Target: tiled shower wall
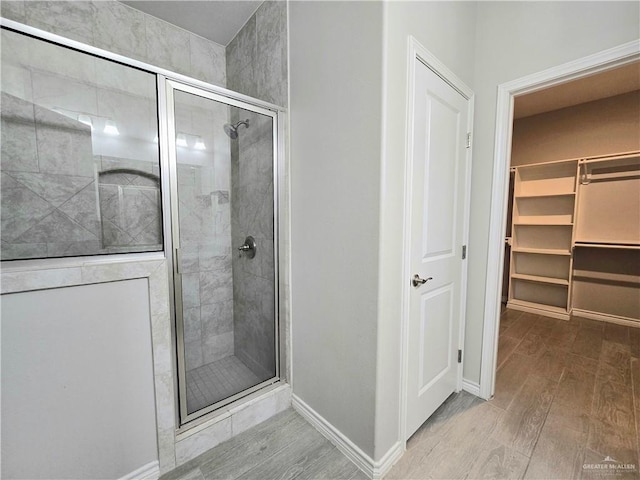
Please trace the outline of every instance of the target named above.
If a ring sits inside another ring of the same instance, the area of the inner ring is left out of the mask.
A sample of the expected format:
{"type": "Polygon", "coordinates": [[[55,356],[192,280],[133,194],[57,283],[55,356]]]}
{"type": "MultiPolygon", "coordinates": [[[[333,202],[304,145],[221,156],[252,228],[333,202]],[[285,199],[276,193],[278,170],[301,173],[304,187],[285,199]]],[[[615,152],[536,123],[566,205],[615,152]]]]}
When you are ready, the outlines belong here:
{"type": "MultiPolygon", "coordinates": [[[[100,176],[99,189],[95,170],[130,169],[157,175],[157,146],[150,135],[148,148],[156,158],[140,158],[140,149],[119,142],[100,146],[106,155],[93,154],[90,128],[49,110],[21,103],[19,98],[2,95],[2,115],[20,120],[9,125],[3,119],[2,168],[12,176],[2,174],[2,188],[9,195],[3,202],[3,236],[3,251],[24,256],[28,253],[42,251],[38,241],[56,234],[65,241],[48,244],[49,254],[79,255],[96,252],[105,233],[107,242],[122,247],[133,240],[149,241],[150,233],[159,236],[158,194],[145,176],[118,175],[118,183],[113,175],[100,176]],[[113,194],[120,188],[122,196],[132,207],[119,217],[113,194]],[[100,222],[96,213],[96,197],[98,189],[107,196],[100,222]],[[37,228],[24,216],[28,209],[47,221],[37,228]],[[11,161],[17,158],[10,150],[31,150],[31,161],[11,161]],[[22,245],[10,246],[8,241],[23,236],[26,225],[32,229],[22,245]],[[38,137],[33,115],[48,118],[38,137]],[[50,178],[45,183],[38,168],[43,167],[50,178]],[[54,125],[56,135],[47,135],[54,125]],[[45,192],[53,198],[41,198],[45,192]],[[44,154],[39,158],[38,149],[44,154]]],[[[216,171],[184,165],[179,168],[182,187],[181,197],[185,207],[201,206],[198,216],[185,215],[183,229],[185,236],[185,288],[187,292],[185,315],[185,334],[191,345],[188,366],[192,368],[233,352],[229,193],[230,184],[229,147],[221,127],[229,118],[224,107],[216,125],[209,119],[198,118],[198,112],[188,112],[189,120],[183,131],[202,136],[210,147],[216,145],[216,171]],[[210,223],[216,231],[201,231],[210,223]],[[206,132],[194,131],[206,127],[206,132]],[[204,218],[211,221],[203,226],[204,218]],[[188,270],[196,265],[198,271],[188,270]]],[[[1,1],[0,13],[3,17],[220,86],[226,86],[225,48],[217,44],[118,2],[110,1],[1,1]]],[[[44,90],[57,83],[69,83],[69,78],[41,74],[40,70],[72,72],[79,81],[77,92],[87,90],[81,82],[92,81],[111,89],[125,91],[136,87],[123,71],[110,75],[108,63],[84,57],[90,65],[87,69],[55,56],[56,47],[48,46],[45,54],[39,55],[37,78],[44,90]]],[[[119,102],[108,98],[101,108],[110,107],[134,119],[136,112],[144,111],[147,118],[155,118],[155,103],[150,97],[144,106],[132,95],[119,102]]],[[[3,87],[12,80],[13,88],[30,88],[31,79],[25,82],[24,73],[4,69],[3,87]]],[[[23,55],[4,41],[2,54],[18,56],[26,64],[35,58],[31,54],[23,55]]]]}
{"type": "Polygon", "coordinates": [[[181,248],[183,304],[185,351],[186,370],[190,370],[231,355],[234,351],[232,267],[231,260],[230,216],[229,185],[223,190],[197,191],[208,172],[196,168],[179,188],[184,192],[180,195],[180,220],[181,232],[204,232],[196,238],[183,237],[181,248]],[[185,188],[188,181],[192,181],[196,188],[185,188]]]}
{"type": "Polygon", "coordinates": [[[226,50],[227,72],[227,85],[230,89],[283,107],[287,106],[288,77],[287,62],[287,7],[285,1],[265,1],[251,18],[229,44],[226,50]]]}
{"type": "MultiPolygon", "coordinates": [[[[235,303],[234,315],[235,355],[242,360],[261,378],[269,378],[268,371],[273,372],[275,357],[273,335],[274,303],[273,213],[273,152],[271,120],[260,115],[242,113],[242,118],[233,115],[232,122],[249,118],[251,127],[247,129],[240,128],[238,140],[232,141],[231,149],[232,161],[232,237],[234,246],[242,244],[246,235],[253,235],[258,246],[256,257],[252,259],[237,256],[233,257],[233,283],[235,303]]],[[[287,68],[286,1],[267,1],[260,7],[227,48],[228,88],[282,106],[287,106],[287,68]]]]}
{"type": "MultiPolygon", "coordinates": [[[[37,49],[25,47],[16,34],[3,32],[2,161],[3,200],[2,205],[2,258],[6,259],[137,251],[160,249],[162,241],[157,151],[153,138],[156,131],[153,76],[146,83],[135,76],[145,75],[117,65],[40,42],[37,49]],[[75,111],[125,116],[137,129],[150,131],[145,146],[120,138],[112,143],[93,138],[88,126],[51,110],[50,103],[75,111]],[[142,174],[123,173],[103,176],[95,173],[113,169],[131,169],[142,174]]],[[[115,1],[81,2],[52,1],[48,2],[2,1],[0,13],[3,17],[223,86],[226,81],[225,51],[223,47],[115,1]]]]}
{"type": "Polygon", "coordinates": [[[19,1],[1,0],[0,5],[0,16],[97,47],[220,86],[226,87],[225,48],[222,46],[114,0],[95,1],[19,1]]]}
{"type": "Polygon", "coordinates": [[[152,140],[157,131],[155,108],[155,80],[152,75],[8,31],[2,30],[2,140],[1,159],[3,190],[2,195],[2,259],[12,259],[120,252],[134,249],[138,251],[159,250],[162,245],[157,147],[152,140]],[[123,135],[116,137],[102,133],[106,117],[118,122],[123,135]],[[78,112],[93,118],[95,130],[77,119],[78,112]],[[126,77],[126,86],[120,83],[126,77]],[[99,172],[112,172],[103,176],[99,172]]]}
{"type": "Polygon", "coordinates": [[[98,242],[100,226],[95,212],[96,198],[92,164],[91,135],[89,127],[15,96],[3,92],[1,97],[2,107],[2,147],[1,156],[2,168],[1,201],[2,239],[1,254],[3,260],[64,255],[68,252],[82,254],[87,248],[91,253],[101,248],[98,242]],[[38,154],[37,134],[54,142],[61,140],[69,140],[82,161],[88,160],[85,168],[76,169],[77,164],[56,165],[65,159],[57,156],[57,150],[50,150],[40,158],[38,154]],[[93,205],[94,215],[86,216],[81,213],[86,205],[93,205]],[[66,175],[56,174],[66,166],[76,171],[66,175]],[[84,225],[74,221],[72,217],[81,215],[84,225]],[[54,136],[59,131],[64,131],[64,138],[54,136]]]}
{"type": "Polygon", "coordinates": [[[233,299],[231,251],[231,222],[230,201],[231,175],[229,138],[224,132],[223,125],[229,121],[229,108],[225,105],[181,92],[176,92],[176,128],[178,132],[202,139],[207,149],[200,151],[184,147],[177,148],[179,221],[180,225],[180,267],[182,283],[185,351],[186,370],[191,370],[229,356],[234,353],[233,299]]]}

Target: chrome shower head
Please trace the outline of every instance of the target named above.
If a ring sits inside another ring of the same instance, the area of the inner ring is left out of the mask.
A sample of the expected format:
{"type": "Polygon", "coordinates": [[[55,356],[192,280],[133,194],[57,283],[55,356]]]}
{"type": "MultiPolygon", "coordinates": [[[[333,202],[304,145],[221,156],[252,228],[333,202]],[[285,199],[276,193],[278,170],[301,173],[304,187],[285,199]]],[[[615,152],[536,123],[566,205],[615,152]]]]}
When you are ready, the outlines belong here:
{"type": "Polygon", "coordinates": [[[232,124],[228,123],[223,126],[224,130],[227,135],[232,139],[237,139],[238,137],[238,130],[239,126],[244,125],[247,129],[249,126],[249,119],[245,119],[247,120],[237,122],[236,124],[232,124]]]}
{"type": "Polygon", "coordinates": [[[237,129],[234,125],[227,123],[223,127],[226,134],[232,139],[237,139],[238,136],[237,129]]]}

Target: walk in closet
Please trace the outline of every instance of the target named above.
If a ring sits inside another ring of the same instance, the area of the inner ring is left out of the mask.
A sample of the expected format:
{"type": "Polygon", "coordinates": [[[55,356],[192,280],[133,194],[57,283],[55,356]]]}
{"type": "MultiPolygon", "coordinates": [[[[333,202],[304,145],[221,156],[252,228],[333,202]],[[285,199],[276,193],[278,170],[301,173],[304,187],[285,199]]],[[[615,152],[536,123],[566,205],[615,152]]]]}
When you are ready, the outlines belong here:
{"type": "Polygon", "coordinates": [[[574,159],[515,167],[512,215],[510,276],[508,307],[567,320],[571,313],[585,317],[622,323],[640,322],[640,152],[592,158],[574,159]]]}
{"type": "MultiPolygon", "coordinates": [[[[631,90],[581,103],[572,103],[554,110],[534,110],[552,98],[561,104],[573,93],[568,90],[525,96],[519,118],[517,99],[513,134],[510,190],[506,240],[504,297],[509,308],[567,320],[573,315],[598,320],[640,327],[640,134],[640,89],[631,90]]],[[[590,81],[592,89],[604,91],[616,84],[637,85],[638,64],[590,81]]],[[[574,85],[575,90],[588,91],[586,85],[574,85]]]]}

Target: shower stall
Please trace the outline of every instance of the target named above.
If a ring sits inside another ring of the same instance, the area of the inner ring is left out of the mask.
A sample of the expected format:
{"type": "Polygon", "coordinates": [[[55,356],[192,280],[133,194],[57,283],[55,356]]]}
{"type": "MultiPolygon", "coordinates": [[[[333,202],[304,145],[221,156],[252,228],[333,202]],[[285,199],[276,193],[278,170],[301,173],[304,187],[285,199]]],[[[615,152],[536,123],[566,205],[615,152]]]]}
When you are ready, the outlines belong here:
{"type": "Polygon", "coordinates": [[[3,261],[47,262],[50,258],[98,255],[141,256],[163,251],[172,274],[170,285],[175,334],[179,414],[181,425],[238,400],[279,380],[278,295],[278,160],[281,147],[282,110],[276,106],[119,56],[115,62],[98,49],[70,48],[2,27],[2,139],[0,204],[2,220],[0,253],[3,261]]]}
{"type": "Polygon", "coordinates": [[[277,156],[277,117],[273,111],[169,80],[167,89],[172,227],[173,264],[178,352],[180,415],[185,422],[231,402],[278,380],[277,304],[276,205],[277,178],[274,160],[277,156]]]}

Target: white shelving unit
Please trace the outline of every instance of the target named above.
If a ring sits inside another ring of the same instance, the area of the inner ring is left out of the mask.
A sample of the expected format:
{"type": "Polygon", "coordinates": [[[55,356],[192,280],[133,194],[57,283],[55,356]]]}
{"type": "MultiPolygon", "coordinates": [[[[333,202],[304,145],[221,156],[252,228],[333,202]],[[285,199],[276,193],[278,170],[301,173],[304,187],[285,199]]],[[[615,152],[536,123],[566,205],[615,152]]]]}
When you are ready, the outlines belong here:
{"type": "Polygon", "coordinates": [[[565,161],[516,167],[512,220],[512,243],[510,267],[510,282],[508,307],[529,312],[538,313],[561,319],[569,319],[571,268],[571,256],[576,203],[577,160],[565,161]]]}
{"type": "Polygon", "coordinates": [[[613,156],[570,160],[515,167],[515,175],[511,222],[508,307],[568,320],[572,313],[589,318],[640,327],[640,152],[632,152],[613,156]]]}
{"type": "Polygon", "coordinates": [[[587,159],[579,161],[579,197],[574,244],[574,278],[572,284],[572,312],[583,317],[640,327],[640,155],[636,153],[604,158],[587,159]]]}

